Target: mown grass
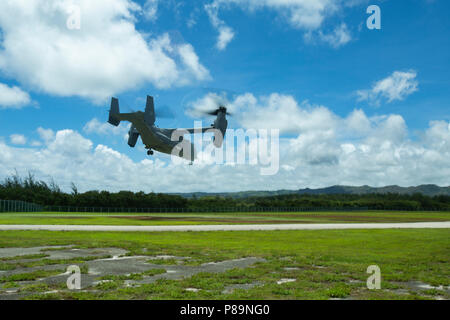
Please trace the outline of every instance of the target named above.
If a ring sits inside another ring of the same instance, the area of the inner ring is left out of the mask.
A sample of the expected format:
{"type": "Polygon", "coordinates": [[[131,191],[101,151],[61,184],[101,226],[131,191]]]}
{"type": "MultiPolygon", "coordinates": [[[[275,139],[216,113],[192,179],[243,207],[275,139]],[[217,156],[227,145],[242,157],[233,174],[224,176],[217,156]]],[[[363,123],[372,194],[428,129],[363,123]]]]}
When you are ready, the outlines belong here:
{"type": "Polygon", "coordinates": [[[30,281],[59,274],[65,271],[66,270],[37,270],[31,272],[21,273],[5,276],[0,277],[0,283],[15,282],[26,281],[30,281]]]}
{"type": "Polygon", "coordinates": [[[159,269],[151,269],[141,273],[134,273],[127,275],[109,275],[101,277],[100,280],[110,280],[114,281],[129,280],[140,280],[144,278],[146,276],[154,276],[154,275],[166,273],[166,270],[161,268],[157,268],[159,269]]]}
{"type": "Polygon", "coordinates": [[[176,265],[180,263],[179,260],[172,258],[168,259],[152,259],[148,260],[148,263],[162,265],[176,265]]]}
{"type": "Polygon", "coordinates": [[[372,222],[376,223],[389,222],[412,222],[435,221],[450,221],[450,212],[408,212],[386,211],[364,211],[360,212],[255,212],[243,213],[239,212],[221,213],[171,213],[139,214],[119,213],[112,216],[106,216],[101,214],[89,213],[47,213],[25,214],[8,214],[4,213],[0,214],[0,224],[42,224],[59,225],[63,224],[80,225],[188,225],[211,224],[238,224],[261,223],[337,223],[372,222]]]}
{"type": "Polygon", "coordinates": [[[0,260],[1,262],[6,261],[25,260],[30,259],[35,259],[44,258],[49,256],[48,254],[40,253],[41,254],[36,254],[22,255],[10,257],[4,257],[0,258],[0,260]]]}
{"type": "MultiPolygon", "coordinates": [[[[450,298],[449,294],[443,290],[399,293],[397,289],[407,287],[407,281],[420,281],[436,286],[450,286],[450,232],[445,229],[404,229],[400,230],[345,230],[301,231],[193,232],[128,233],[120,232],[61,232],[39,231],[0,231],[0,247],[28,247],[46,245],[74,245],[80,248],[117,247],[130,250],[129,254],[170,255],[189,258],[182,264],[195,266],[207,262],[215,262],[246,257],[258,257],[266,260],[244,269],[235,269],[220,273],[200,273],[184,280],[158,280],[153,283],[129,287],[123,286],[123,281],[141,277],[141,275],[105,278],[113,281],[102,283],[100,291],[84,292],[65,291],[50,295],[34,294],[32,299],[49,298],[78,299],[327,299],[331,298],[388,299],[420,299],[440,296],[450,298]],[[374,264],[380,266],[382,277],[382,290],[370,290],[366,289],[367,267],[374,264]],[[258,284],[248,289],[235,289],[227,293],[226,289],[237,284],[258,284]],[[295,279],[293,283],[276,284],[282,278],[295,279]],[[198,292],[185,291],[188,288],[198,288],[198,292]]],[[[3,281],[19,281],[16,279],[7,279],[3,281]]]]}

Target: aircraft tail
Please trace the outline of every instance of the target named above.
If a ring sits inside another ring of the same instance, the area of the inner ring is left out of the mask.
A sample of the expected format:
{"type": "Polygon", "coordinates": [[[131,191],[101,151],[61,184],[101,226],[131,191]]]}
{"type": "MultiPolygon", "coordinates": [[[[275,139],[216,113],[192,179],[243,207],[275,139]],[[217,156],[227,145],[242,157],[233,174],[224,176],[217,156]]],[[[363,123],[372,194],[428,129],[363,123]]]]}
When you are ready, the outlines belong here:
{"type": "Polygon", "coordinates": [[[144,118],[146,123],[151,126],[152,125],[155,123],[155,117],[154,100],[152,96],[147,96],[146,106],[145,110],[145,114],[144,118]]]}
{"type": "Polygon", "coordinates": [[[119,106],[119,102],[117,98],[112,98],[111,103],[111,108],[109,112],[109,118],[108,122],[113,125],[116,126],[117,126],[120,124],[120,120],[114,115],[120,114],[119,106]]]}

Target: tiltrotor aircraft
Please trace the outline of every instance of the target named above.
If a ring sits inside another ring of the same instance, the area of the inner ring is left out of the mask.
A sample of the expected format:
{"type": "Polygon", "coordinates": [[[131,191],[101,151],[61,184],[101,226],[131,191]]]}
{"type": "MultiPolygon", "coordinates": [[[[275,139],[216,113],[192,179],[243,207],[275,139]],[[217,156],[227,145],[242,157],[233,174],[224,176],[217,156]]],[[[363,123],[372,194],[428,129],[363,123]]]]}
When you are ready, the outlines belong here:
{"type": "Polygon", "coordinates": [[[147,96],[145,112],[139,111],[131,113],[120,113],[119,106],[119,102],[117,98],[112,98],[108,122],[117,127],[121,121],[127,121],[131,122],[129,133],[128,145],[134,148],[140,135],[148,155],[153,155],[154,151],[178,156],[192,162],[196,159],[196,153],[193,144],[183,139],[183,134],[188,134],[210,132],[214,133],[213,141],[216,148],[220,148],[224,138],[228,123],[226,118],[227,110],[223,105],[219,105],[218,109],[206,113],[217,117],[211,127],[190,129],[172,129],[160,128],[155,125],[156,118],[154,104],[154,100],[152,96],[147,96]]]}

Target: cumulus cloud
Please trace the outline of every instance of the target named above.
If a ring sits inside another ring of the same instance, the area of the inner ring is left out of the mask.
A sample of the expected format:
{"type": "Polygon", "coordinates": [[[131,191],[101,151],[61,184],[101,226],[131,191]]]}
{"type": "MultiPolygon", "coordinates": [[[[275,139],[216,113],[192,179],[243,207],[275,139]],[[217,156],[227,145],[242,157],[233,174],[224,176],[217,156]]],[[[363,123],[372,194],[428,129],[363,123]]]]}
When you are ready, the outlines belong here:
{"type": "Polygon", "coordinates": [[[143,8],[131,0],[82,0],[75,2],[68,0],[35,0],[29,1],[19,0],[17,1],[1,1],[0,6],[0,28],[3,34],[0,52],[0,70],[21,83],[34,90],[60,96],[80,96],[99,102],[106,97],[151,83],[158,88],[166,88],[206,79],[209,74],[204,67],[200,64],[193,48],[189,46],[190,61],[197,60],[192,64],[186,64],[186,44],[177,45],[172,42],[168,34],[146,36],[135,29],[136,15],[141,14],[148,6],[143,8]],[[80,29],[69,28],[67,23],[72,17],[74,3],[78,6],[80,14],[80,29]]]}
{"type": "Polygon", "coordinates": [[[8,108],[19,109],[29,104],[30,104],[31,100],[29,94],[16,86],[11,87],[5,84],[0,83],[0,109],[4,109],[8,108]]]}
{"type": "Polygon", "coordinates": [[[444,121],[432,121],[430,124],[430,129],[425,132],[424,140],[434,149],[438,151],[438,152],[442,152],[446,153],[450,152],[450,122],[444,121]]]}
{"type": "Polygon", "coordinates": [[[371,89],[357,91],[358,99],[360,101],[367,101],[372,104],[379,105],[381,100],[384,98],[388,103],[398,100],[404,100],[408,96],[417,91],[419,83],[416,79],[417,75],[416,71],[409,71],[405,72],[399,71],[395,71],[390,76],[375,83],[371,89]]]}
{"type": "Polygon", "coordinates": [[[217,109],[219,104],[227,105],[230,110],[234,108],[230,103],[227,98],[225,93],[213,93],[209,93],[198,99],[194,101],[187,102],[188,108],[185,113],[192,117],[202,117],[206,112],[210,112],[213,110],[217,109]]]}
{"type": "Polygon", "coordinates": [[[34,140],[32,142],[31,140],[30,146],[35,147],[40,147],[42,144],[40,141],[34,140]]]}
{"type": "Polygon", "coordinates": [[[129,130],[123,122],[119,126],[115,127],[104,121],[100,121],[96,118],[94,118],[87,122],[83,128],[83,132],[87,134],[92,134],[94,133],[100,135],[126,135],[128,131],[129,130]]]}
{"type": "Polygon", "coordinates": [[[19,145],[25,145],[27,140],[25,136],[20,134],[13,134],[11,135],[10,136],[10,140],[12,144],[19,145]]]}
{"type": "MultiPolygon", "coordinates": [[[[225,49],[228,44],[234,37],[234,32],[224,21],[219,18],[219,10],[236,6],[244,10],[251,12],[257,10],[266,8],[275,11],[294,28],[304,31],[308,38],[313,38],[313,32],[319,30],[322,26],[326,18],[335,14],[344,6],[352,6],[359,2],[349,3],[339,0],[237,0],[215,0],[205,6],[205,9],[210,19],[211,23],[219,32],[219,34],[216,46],[221,50],[225,49]]],[[[346,44],[352,39],[347,26],[342,24],[329,34],[324,34],[320,31],[318,34],[319,38],[337,48],[346,44]]]]}
{"type": "Polygon", "coordinates": [[[348,28],[346,24],[344,23],[343,22],[340,26],[336,27],[332,33],[326,34],[324,34],[321,30],[319,33],[321,40],[325,42],[330,44],[333,48],[338,48],[346,44],[351,41],[352,38],[348,28]]]}
{"type": "Polygon", "coordinates": [[[46,143],[48,144],[50,141],[54,139],[55,134],[53,130],[49,129],[45,129],[41,127],[40,126],[37,130],[37,132],[41,139],[42,140],[46,143]]]}
{"type": "MultiPolygon", "coordinates": [[[[44,144],[33,149],[9,145],[0,139],[0,178],[13,173],[15,169],[24,174],[31,169],[40,179],[52,177],[69,191],[72,180],[83,191],[91,189],[104,189],[113,191],[128,190],[152,192],[231,191],[265,189],[267,185],[272,189],[294,189],[306,187],[316,188],[339,184],[381,186],[395,184],[407,186],[431,183],[446,186],[450,184],[450,165],[448,161],[450,154],[450,123],[446,121],[432,121],[414,140],[410,139],[410,131],[402,116],[393,114],[370,117],[358,108],[342,118],[324,106],[316,106],[307,102],[297,102],[293,97],[276,93],[261,97],[249,93],[232,100],[232,106],[238,123],[230,128],[276,128],[291,134],[280,139],[280,169],[275,176],[260,175],[262,164],[238,164],[227,159],[222,166],[207,161],[195,162],[193,166],[171,162],[167,156],[157,153],[152,157],[138,162],[106,145],[95,145],[91,140],[72,130],[37,129],[44,144]],[[221,181],[219,190],[216,182],[221,181]]],[[[234,147],[238,149],[254,146],[254,140],[234,147]]]]}
{"type": "Polygon", "coordinates": [[[225,96],[217,93],[210,93],[190,104],[190,109],[186,112],[193,117],[202,115],[205,111],[210,111],[216,109],[218,101],[225,104],[234,117],[244,128],[263,129],[279,129],[281,134],[288,133],[298,133],[310,130],[322,130],[327,128],[332,124],[336,122],[337,117],[328,109],[322,106],[315,106],[310,104],[306,101],[299,103],[292,96],[275,93],[266,96],[256,97],[252,94],[248,93],[236,96],[232,101],[227,101],[225,96]]]}
{"type": "MultiPolygon", "coordinates": [[[[345,117],[340,117],[324,106],[313,105],[306,101],[299,103],[292,96],[275,93],[267,96],[257,97],[248,93],[236,97],[228,106],[239,124],[248,129],[279,129],[281,133],[296,135],[295,138],[284,139],[281,143],[281,173],[285,169],[298,174],[291,179],[297,179],[302,186],[325,186],[333,184],[366,184],[379,185],[394,184],[413,185],[423,183],[440,183],[444,185],[449,183],[448,179],[440,178],[440,174],[433,174],[433,165],[439,165],[446,173],[450,172],[450,166],[445,163],[450,138],[449,123],[444,121],[432,122],[419,141],[409,141],[409,132],[403,117],[395,114],[369,117],[360,109],[355,110],[345,117]],[[414,170],[419,167],[423,170],[418,178],[414,177],[414,170]],[[425,160],[437,161],[433,164],[427,164],[425,160]]],[[[193,104],[193,111],[209,110],[214,103],[214,94],[209,94],[193,104]]]]}

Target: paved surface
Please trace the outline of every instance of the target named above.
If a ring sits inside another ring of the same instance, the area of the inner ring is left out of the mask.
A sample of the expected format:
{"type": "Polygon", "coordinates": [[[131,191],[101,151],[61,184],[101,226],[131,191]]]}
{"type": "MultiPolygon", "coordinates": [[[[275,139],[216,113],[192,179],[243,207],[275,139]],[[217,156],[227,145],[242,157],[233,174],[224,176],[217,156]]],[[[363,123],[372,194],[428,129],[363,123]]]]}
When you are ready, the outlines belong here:
{"type": "MultiPolygon", "coordinates": [[[[91,248],[81,249],[68,246],[43,246],[31,248],[0,248],[0,258],[9,258],[6,264],[17,267],[9,270],[0,270],[0,277],[5,278],[19,274],[41,271],[52,271],[51,275],[32,280],[17,281],[7,286],[0,282],[0,300],[18,300],[36,293],[44,294],[30,285],[41,285],[46,284],[50,286],[45,293],[49,293],[68,292],[64,285],[67,281],[70,274],[68,267],[73,264],[87,267],[88,273],[81,273],[81,289],[92,292],[97,292],[104,289],[95,286],[104,282],[109,282],[113,279],[123,279],[125,287],[138,287],[144,284],[149,284],[161,279],[175,280],[189,278],[200,273],[222,273],[235,268],[245,269],[259,262],[266,262],[264,258],[252,257],[205,263],[198,265],[185,265],[183,261],[192,259],[188,257],[180,257],[168,255],[140,255],[128,256],[129,251],[119,248],[91,248]],[[41,258],[30,257],[27,255],[42,253],[47,255],[46,259],[68,259],[79,258],[79,261],[56,261],[56,264],[33,265],[32,262],[38,262],[41,258]],[[171,260],[166,265],[164,262],[152,263],[152,260],[171,260]],[[147,271],[158,269],[153,275],[147,271]],[[28,267],[19,263],[31,263],[28,267]]],[[[223,294],[229,294],[235,289],[249,289],[257,285],[264,285],[258,282],[253,284],[234,284],[226,287],[223,294]]],[[[200,288],[187,288],[184,290],[198,292],[200,288]]],[[[149,250],[143,250],[149,254],[149,250]]]]}
{"type": "Polygon", "coordinates": [[[450,228],[450,221],[446,222],[430,222],[408,223],[355,223],[333,224],[274,224],[252,225],[214,225],[162,226],[113,226],[91,225],[0,225],[0,231],[11,230],[36,230],[59,231],[113,231],[136,232],[155,232],[178,231],[232,231],[283,230],[325,230],[348,229],[400,229],[441,228],[450,228]]]}

